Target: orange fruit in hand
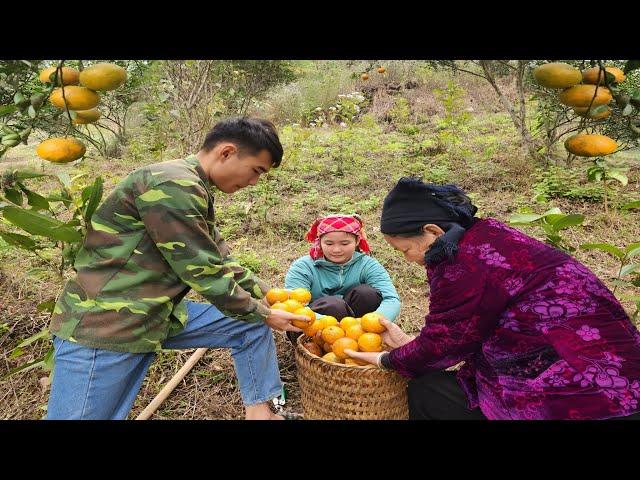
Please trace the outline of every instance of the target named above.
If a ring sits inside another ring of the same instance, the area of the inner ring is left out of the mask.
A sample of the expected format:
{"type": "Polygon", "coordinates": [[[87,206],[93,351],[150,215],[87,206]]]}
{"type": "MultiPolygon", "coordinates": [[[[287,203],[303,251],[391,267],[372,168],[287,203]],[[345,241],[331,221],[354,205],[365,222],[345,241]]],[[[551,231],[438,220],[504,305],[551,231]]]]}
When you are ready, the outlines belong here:
{"type": "Polygon", "coordinates": [[[361,335],[362,336],[365,333],[361,326],[362,325],[357,324],[350,327],[346,331],[346,337],[350,338],[357,341],[361,335]]]}
{"type": "Polygon", "coordinates": [[[332,352],[332,345],[329,343],[325,342],[322,347],[324,351],[328,353],[328,352],[332,352]]]}
{"type": "Polygon", "coordinates": [[[285,305],[285,309],[291,313],[293,313],[297,310],[303,307],[304,306],[297,301],[292,299],[287,300],[282,303],[285,305]]]}
{"type": "Polygon", "coordinates": [[[304,329],[304,334],[310,337],[314,337],[318,332],[321,332],[324,327],[324,322],[320,319],[315,319],[311,324],[306,326],[304,329]]]}
{"type": "Polygon", "coordinates": [[[380,315],[376,313],[368,313],[362,316],[361,325],[365,332],[378,333],[383,333],[386,329],[380,322],[380,315]]]}
{"type": "Polygon", "coordinates": [[[267,291],[266,298],[270,305],[272,305],[279,302],[283,302],[289,299],[289,295],[286,290],[278,288],[274,288],[267,291]]]}
{"type": "Polygon", "coordinates": [[[323,316],[321,320],[324,322],[324,328],[331,326],[336,326],[338,325],[338,321],[335,317],[326,315],[328,316],[323,316]]]}
{"type": "Polygon", "coordinates": [[[342,329],[346,332],[351,326],[359,324],[358,320],[356,318],[352,317],[344,317],[340,322],[339,324],[342,329]]]}
{"type": "Polygon", "coordinates": [[[287,308],[287,306],[282,302],[277,302],[270,306],[271,309],[283,310],[288,311],[287,308]]]}
{"type": "Polygon", "coordinates": [[[336,340],[332,345],[332,352],[336,354],[337,357],[344,359],[348,357],[348,356],[344,351],[348,349],[358,351],[358,343],[354,340],[347,337],[343,337],[336,340]]]}
{"type": "Polygon", "coordinates": [[[375,333],[364,333],[358,340],[358,345],[360,350],[364,352],[380,352],[382,349],[382,338],[379,334],[375,333]]]}
{"type": "Polygon", "coordinates": [[[322,334],[323,339],[328,343],[333,344],[336,340],[345,336],[345,332],[339,327],[335,326],[330,326],[323,329],[322,334]]]}
{"type": "Polygon", "coordinates": [[[310,292],[303,288],[296,288],[289,293],[289,298],[297,301],[303,305],[307,305],[311,300],[312,296],[310,292]]]}
{"type": "Polygon", "coordinates": [[[333,352],[328,352],[330,353],[326,353],[322,358],[324,360],[334,363],[342,363],[341,359],[336,356],[333,352]]]}
{"type": "Polygon", "coordinates": [[[292,320],[292,324],[299,328],[304,329],[309,327],[316,319],[315,313],[308,307],[302,307],[293,312],[294,314],[299,315],[307,316],[312,321],[306,322],[298,320],[292,320]]]}

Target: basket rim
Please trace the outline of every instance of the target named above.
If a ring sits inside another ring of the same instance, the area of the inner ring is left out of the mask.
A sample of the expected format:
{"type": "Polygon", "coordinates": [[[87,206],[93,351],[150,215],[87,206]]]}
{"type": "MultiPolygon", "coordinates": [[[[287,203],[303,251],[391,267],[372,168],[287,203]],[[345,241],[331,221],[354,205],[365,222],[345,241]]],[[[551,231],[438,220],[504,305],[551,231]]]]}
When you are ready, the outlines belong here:
{"type": "Polygon", "coordinates": [[[324,361],[321,357],[311,354],[307,349],[302,346],[302,342],[304,338],[310,338],[303,334],[298,337],[296,349],[306,358],[313,362],[321,362],[322,364],[344,368],[369,369],[375,369],[379,370],[377,366],[371,364],[367,365],[347,365],[339,363],[324,361]]]}

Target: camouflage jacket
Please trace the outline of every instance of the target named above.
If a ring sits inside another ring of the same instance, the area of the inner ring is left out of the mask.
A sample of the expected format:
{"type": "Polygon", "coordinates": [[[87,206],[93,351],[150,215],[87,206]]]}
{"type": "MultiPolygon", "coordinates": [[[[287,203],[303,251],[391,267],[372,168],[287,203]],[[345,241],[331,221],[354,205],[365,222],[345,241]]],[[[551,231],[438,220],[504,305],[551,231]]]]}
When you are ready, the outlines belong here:
{"type": "Polygon", "coordinates": [[[67,282],[55,305],[50,330],[55,335],[93,348],[140,353],[160,350],[162,341],[184,329],[188,313],[181,299],[192,288],[227,315],[249,322],[264,321],[270,310],[260,300],[267,291],[267,286],[230,256],[229,249],[214,225],[214,202],[208,178],[193,154],[187,158],[149,165],[132,172],[111,193],[94,213],[85,240],[75,260],[76,276],[67,282]]]}

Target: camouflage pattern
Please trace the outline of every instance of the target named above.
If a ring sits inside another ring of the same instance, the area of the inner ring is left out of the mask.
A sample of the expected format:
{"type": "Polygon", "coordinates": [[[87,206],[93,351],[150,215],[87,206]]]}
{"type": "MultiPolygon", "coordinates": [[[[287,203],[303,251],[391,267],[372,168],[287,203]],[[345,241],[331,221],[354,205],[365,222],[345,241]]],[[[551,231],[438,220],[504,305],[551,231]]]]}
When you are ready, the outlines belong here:
{"type": "Polygon", "coordinates": [[[57,336],[94,348],[137,353],[159,351],[163,341],[183,329],[187,319],[186,308],[181,300],[191,288],[227,315],[249,322],[264,321],[269,313],[268,307],[261,301],[269,287],[234,260],[214,224],[214,202],[208,179],[194,154],[186,158],[146,166],[133,172],[116,187],[95,212],[87,235],[75,261],[77,275],[67,282],[54,307],[50,330],[57,336]]]}

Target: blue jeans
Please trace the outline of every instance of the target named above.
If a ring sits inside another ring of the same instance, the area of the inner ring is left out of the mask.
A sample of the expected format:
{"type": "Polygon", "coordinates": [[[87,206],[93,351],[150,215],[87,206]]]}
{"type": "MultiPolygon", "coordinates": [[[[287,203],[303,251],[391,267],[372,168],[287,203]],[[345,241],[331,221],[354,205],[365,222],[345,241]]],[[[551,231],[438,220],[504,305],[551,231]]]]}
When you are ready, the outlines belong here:
{"type": "MultiPolygon", "coordinates": [[[[126,419],[132,407],[149,368],[155,357],[156,353],[126,353],[86,347],[54,336],[55,362],[51,390],[47,411],[47,419],[126,419]]],[[[263,323],[249,323],[225,316],[213,305],[187,301],[188,319],[185,330],[163,342],[164,349],[217,348],[231,348],[240,392],[245,406],[266,402],[280,395],[282,387],[278,366],[274,339],[270,327],[263,323]]]]}

